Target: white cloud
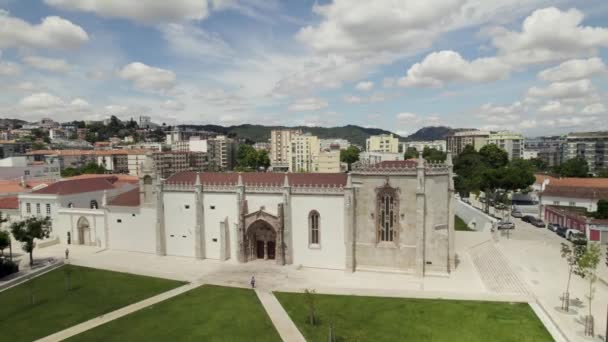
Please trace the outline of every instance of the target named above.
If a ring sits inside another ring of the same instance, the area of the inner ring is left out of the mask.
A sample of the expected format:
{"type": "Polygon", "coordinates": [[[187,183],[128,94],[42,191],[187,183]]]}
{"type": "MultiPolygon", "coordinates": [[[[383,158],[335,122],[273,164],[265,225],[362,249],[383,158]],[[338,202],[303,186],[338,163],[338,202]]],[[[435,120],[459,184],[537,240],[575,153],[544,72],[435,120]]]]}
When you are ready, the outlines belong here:
{"type": "Polygon", "coordinates": [[[63,59],[55,59],[37,56],[27,56],[22,60],[27,64],[32,67],[43,70],[54,72],[67,72],[70,68],[69,64],[63,59]]]}
{"type": "Polygon", "coordinates": [[[312,97],[310,98],[299,99],[292,103],[288,108],[289,111],[313,111],[328,107],[328,102],[322,99],[312,97]]]}
{"type": "Polygon", "coordinates": [[[420,86],[427,87],[440,87],[449,82],[489,82],[498,80],[507,77],[510,71],[510,67],[499,60],[495,58],[480,58],[470,62],[463,59],[459,53],[448,50],[438,52],[434,52],[426,56],[423,61],[415,64],[407,71],[407,75],[399,80],[400,85],[406,87],[420,86]]]}
{"type": "Polygon", "coordinates": [[[344,101],[347,103],[355,104],[364,103],[375,103],[382,102],[386,100],[387,100],[387,95],[384,94],[379,92],[376,92],[368,96],[359,96],[349,95],[344,97],[344,101]]]}
{"type": "Polygon", "coordinates": [[[524,120],[520,122],[519,127],[522,129],[531,129],[537,127],[537,121],[534,119],[530,119],[528,120],[524,120]]]}
{"type": "Polygon", "coordinates": [[[397,83],[397,79],[388,77],[383,79],[383,87],[386,88],[394,88],[397,83]]]}
{"type": "Polygon", "coordinates": [[[176,83],[176,76],[172,71],[154,67],[138,62],[134,62],[125,66],[119,73],[119,76],[123,79],[131,81],[134,83],[135,87],[141,90],[167,90],[173,88],[176,83]]]}
{"type": "Polygon", "coordinates": [[[600,58],[595,57],[588,59],[576,59],[567,61],[555,67],[541,71],[537,76],[542,80],[554,82],[559,82],[583,79],[599,74],[607,72],[606,66],[600,58]]]}
{"type": "Polygon", "coordinates": [[[589,105],[588,105],[583,108],[582,113],[585,114],[593,114],[591,115],[597,114],[606,113],[607,111],[605,106],[601,103],[597,103],[589,105]]]}
{"type": "Polygon", "coordinates": [[[407,112],[403,112],[398,114],[397,113],[396,117],[398,120],[407,121],[417,119],[417,115],[413,113],[407,112]]]}
{"type": "Polygon", "coordinates": [[[45,0],[46,4],[67,10],[81,11],[95,13],[104,17],[115,17],[129,19],[145,23],[170,22],[192,20],[200,20],[208,17],[208,1],[204,0],[175,0],[169,1],[159,0],[139,0],[135,1],[115,0],[45,0]]]}
{"type": "Polygon", "coordinates": [[[546,87],[533,87],[528,90],[528,96],[535,97],[542,97],[556,99],[573,99],[586,97],[595,92],[595,89],[591,81],[585,79],[581,80],[568,82],[555,82],[546,87]]]}
{"type": "Polygon", "coordinates": [[[195,25],[185,24],[171,24],[162,25],[160,29],[172,52],[182,57],[195,58],[207,58],[211,57],[216,58],[226,58],[234,53],[229,45],[216,33],[209,32],[195,25]]]}
{"type": "Polygon", "coordinates": [[[86,108],[90,107],[90,106],[89,102],[81,98],[77,98],[70,102],[70,106],[82,108],[86,108]]]}
{"type": "Polygon", "coordinates": [[[66,49],[75,48],[89,40],[87,33],[79,26],[65,19],[55,16],[45,17],[40,24],[33,25],[19,18],[12,17],[6,12],[0,11],[0,48],[7,47],[23,47],[44,48],[57,49],[61,48],[66,49]]]}
{"type": "Polygon", "coordinates": [[[357,90],[362,91],[369,91],[373,89],[374,87],[374,83],[370,81],[361,81],[363,82],[358,82],[355,87],[357,90]]]}
{"type": "Polygon", "coordinates": [[[54,95],[47,93],[36,93],[23,98],[19,103],[20,106],[26,109],[36,110],[45,109],[54,109],[62,107],[65,105],[65,102],[60,98],[54,95]]]}
{"type": "Polygon", "coordinates": [[[19,65],[13,62],[8,62],[0,61],[0,76],[15,76],[20,74],[21,73],[21,69],[19,65]]]}
{"type": "Polygon", "coordinates": [[[363,102],[362,98],[357,96],[349,95],[344,97],[344,101],[348,103],[355,104],[363,102]]]}
{"type": "Polygon", "coordinates": [[[496,29],[490,33],[494,45],[498,50],[498,55],[505,61],[513,65],[522,65],[562,60],[583,56],[592,56],[598,53],[598,48],[608,46],[608,28],[584,26],[581,25],[584,17],[583,13],[576,9],[571,9],[567,11],[562,11],[554,7],[550,7],[535,11],[523,21],[521,32],[509,31],[503,28],[496,29]]]}
{"type": "Polygon", "coordinates": [[[173,100],[167,100],[161,104],[161,107],[164,109],[177,111],[181,111],[184,110],[185,106],[182,102],[177,101],[173,100]]]}
{"type": "Polygon", "coordinates": [[[539,112],[543,114],[557,115],[572,114],[575,112],[575,108],[573,106],[565,105],[559,101],[550,101],[538,109],[539,112]]]}

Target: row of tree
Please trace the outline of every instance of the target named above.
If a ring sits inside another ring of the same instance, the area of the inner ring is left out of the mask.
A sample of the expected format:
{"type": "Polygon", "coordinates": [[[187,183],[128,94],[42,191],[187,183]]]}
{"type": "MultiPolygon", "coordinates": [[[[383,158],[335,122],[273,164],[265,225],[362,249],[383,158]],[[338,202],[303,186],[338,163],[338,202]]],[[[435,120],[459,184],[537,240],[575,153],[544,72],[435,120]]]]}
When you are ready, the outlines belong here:
{"type": "Polygon", "coordinates": [[[266,170],[270,165],[270,159],[268,155],[268,151],[264,150],[257,150],[250,145],[245,144],[241,144],[237,151],[237,171],[251,171],[266,170]]]}
{"type": "Polygon", "coordinates": [[[61,177],[70,177],[77,176],[85,174],[104,174],[108,171],[104,167],[94,162],[91,162],[83,166],[76,168],[70,167],[66,168],[61,171],[61,177]]]}

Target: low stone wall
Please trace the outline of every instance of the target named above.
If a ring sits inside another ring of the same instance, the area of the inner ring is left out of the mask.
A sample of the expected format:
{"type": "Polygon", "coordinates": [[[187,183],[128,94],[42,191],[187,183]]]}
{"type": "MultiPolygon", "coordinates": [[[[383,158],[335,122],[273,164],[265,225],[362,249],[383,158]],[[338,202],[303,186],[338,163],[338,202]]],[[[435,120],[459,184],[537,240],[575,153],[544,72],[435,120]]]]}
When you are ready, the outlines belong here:
{"type": "Polygon", "coordinates": [[[494,223],[498,220],[494,218],[487,215],[480,210],[475,208],[468,204],[463,202],[459,199],[455,201],[455,209],[456,215],[462,219],[470,228],[479,231],[489,231],[494,223]]]}
{"type": "MultiPolygon", "coordinates": [[[[18,272],[16,277],[12,278],[9,280],[0,282],[0,292],[20,284],[26,281],[60,267],[64,264],[64,261],[56,261],[55,262],[33,270],[23,271],[18,272]],[[23,273],[20,276],[19,273],[23,273]]],[[[13,277],[12,276],[7,277],[13,277]]]]}

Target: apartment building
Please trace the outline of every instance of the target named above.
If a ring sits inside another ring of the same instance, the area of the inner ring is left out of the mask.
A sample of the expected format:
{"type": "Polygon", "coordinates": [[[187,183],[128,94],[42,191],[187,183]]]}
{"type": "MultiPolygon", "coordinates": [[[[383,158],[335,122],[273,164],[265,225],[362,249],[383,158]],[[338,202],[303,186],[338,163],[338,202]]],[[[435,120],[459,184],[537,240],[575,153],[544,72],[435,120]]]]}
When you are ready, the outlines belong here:
{"type": "Polygon", "coordinates": [[[152,155],[156,169],[164,180],[165,179],[178,172],[185,171],[197,171],[201,172],[209,170],[209,157],[207,153],[201,152],[157,152],[152,155]]]}
{"type": "Polygon", "coordinates": [[[331,139],[320,139],[320,146],[321,150],[325,151],[334,150],[338,150],[347,149],[351,145],[349,141],[345,139],[333,138],[329,138],[331,139]]]}
{"type": "Polygon", "coordinates": [[[608,131],[602,132],[585,132],[571,133],[567,135],[565,145],[563,151],[563,159],[565,160],[572,159],[576,157],[582,157],[588,162],[590,173],[595,174],[599,171],[608,167],[608,131]]]}
{"type": "Polygon", "coordinates": [[[456,132],[451,135],[446,137],[446,147],[447,151],[451,152],[456,155],[461,153],[467,145],[472,145],[478,152],[483,146],[487,145],[490,132],[484,131],[472,130],[470,131],[466,131],[456,132]]]}
{"type": "Polygon", "coordinates": [[[384,135],[370,136],[366,141],[366,151],[371,152],[385,152],[396,153],[400,152],[399,149],[399,140],[391,134],[384,135]]]}
{"type": "Polygon", "coordinates": [[[413,141],[405,142],[401,143],[401,152],[406,152],[410,148],[414,148],[418,151],[422,151],[426,148],[432,148],[444,152],[447,150],[447,146],[446,140],[434,140],[430,141],[413,141]]]}
{"type": "Polygon", "coordinates": [[[538,158],[542,160],[550,167],[557,166],[561,164],[563,157],[563,152],[566,140],[566,136],[542,136],[544,137],[526,138],[524,141],[524,159],[526,159],[526,155],[531,156],[536,153],[536,156],[531,158],[538,158]]]}
{"type": "Polygon", "coordinates": [[[303,134],[301,130],[271,130],[270,154],[270,158],[272,169],[275,171],[286,171],[290,168],[291,158],[292,138],[303,134]]]}
{"type": "MultiPolygon", "coordinates": [[[[236,164],[236,156],[238,147],[238,143],[233,139],[223,136],[217,136],[217,137],[206,140],[207,149],[209,156],[209,161],[210,167],[214,170],[219,171],[232,170],[236,164]]],[[[202,143],[198,145],[194,144],[195,148],[203,149],[204,145],[202,143]]]]}
{"type": "Polygon", "coordinates": [[[291,137],[291,149],[289,155],[289,172],[315,172],[316,165],[320,151],[320,143],[319,138],[308,133],[306,134],[295,135],[291,137]]]}
{"type": "Polygon", "coordinates": [[[494,144],[507,152],[510,160],[519,158],[523,158],[524,144],[524,139],[521,134],[510,132],[505,131],[501,132],[491,132],[486,143],[490,144],[494,144]]]}
{"type": "Polygon", "coordinates": [[[58,158],[49,158],[44,161],[34,161],[33,158],[25,156],[14,156],[9,158],[0,159],[0,180],[14,180],[23,178],[26,179],[39,179],[52,180],[60,178],[60,170],[58,158]]]}

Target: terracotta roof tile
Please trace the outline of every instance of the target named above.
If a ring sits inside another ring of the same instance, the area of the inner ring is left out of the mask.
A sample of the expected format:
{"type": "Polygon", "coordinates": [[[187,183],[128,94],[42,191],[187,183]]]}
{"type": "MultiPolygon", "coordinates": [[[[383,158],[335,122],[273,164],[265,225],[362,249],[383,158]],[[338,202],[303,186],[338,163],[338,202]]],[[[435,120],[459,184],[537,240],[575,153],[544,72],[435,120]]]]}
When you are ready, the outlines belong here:
{"type": "MultiPolygon", "coordinates": [[[[287,175],[290,185],[295,186],[346,186],[347,175],[343,173],[242,173],[242,178],[245,185],[260,185],[258,184],[277,186],[283,186],[285,175],[287,175]]],[[[238,181],[238,173],[228,173],[202,172],[200,175],[202,184],[221,184],[236,185],[238,181]]],[[[184,171],[175,174],[168,178],[166,183],[177,183],[194,184],[196,180],[196,172],[188,171],[184,171]]]]}
{"type": "Polygon", "coordinates": [[[108,205],[113,206],[120,206],[137,207],[140,205],[140,201],[139,188],[136,188],[120,194],[109,201],[108,205]]]}
{"type": "Polygon", "coordinates": [[[566,178],[557,178],[551,179],[549,185],[556,186],[584,187],[597,188],[608,188],[608,178],[579,178],[570,177],[566,178]]]}
{"type": "Polygon", "coordinates": [[[546,186],[544,191],[540,194],[543,196],[564,197],[573,198],[596,199],[608,199],[608,188],[595,188],[589,187],[571,186],[555,185],[551,182],[546,186]]]}
{"type": "Polygon", "coordinates": [[[52,183],[47,181],[36,181],[30,180],[26,181],[26,187],[22,187],[20,180],[2,180],[0,183],[0,194],[12,193],[16,193],[29,192],[35,187],[43,184],[47,184],[52,183]]]}
{"type": "Polygon", "coordinates": [[[548,179],[552,182],[557,179],[557,178],[547,175],[539,174],[535,174],[535,184],[542,184],[544,181],[548,179]]]}
{"type": "Polygon", "coordinates": [[[0,209],[19,209],[19,206],[18,197],[7,197],[3,198],[0,198],[0,209]]]}
{"type": "Polygon", "coordinates": [[[103,178],[93,178],[91,179],[68,179],[59,181],[39,190],[33,191],[34,194],[50,194],[65,195],[98,191],[114,189],[113,183],[107,179],[103,178]]]}

